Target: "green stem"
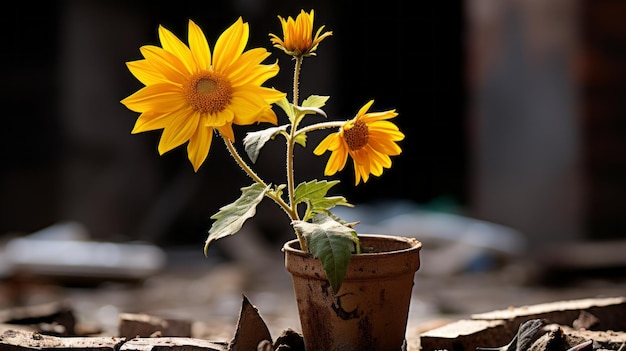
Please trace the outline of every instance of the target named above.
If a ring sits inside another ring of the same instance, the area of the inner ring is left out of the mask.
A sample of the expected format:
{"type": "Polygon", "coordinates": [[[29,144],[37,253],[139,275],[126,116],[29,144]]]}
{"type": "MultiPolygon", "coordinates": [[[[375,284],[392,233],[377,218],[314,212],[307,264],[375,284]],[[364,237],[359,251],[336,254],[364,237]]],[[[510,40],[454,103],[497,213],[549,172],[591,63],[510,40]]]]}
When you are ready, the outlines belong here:
{"type": "Polygon", "coordinates": [[[344,121],[333,121],[329,122],[325,122],[314,124],[304,127],[300,129],[295,133],[294,132],[294,137],[300,134],[302,134],[321,129],[323,129],[339,127],[343,126],[346,122],[344,121]]]}
{"type": "MultiPolygon", "coordinates": [[[[227,138],[220,134],[220,135],[232,157],[245,173],[256,182],[267,188],[267,185],[249,166],[243,159],[239,154],[234,146],[231,141],[227,138]]],[[[295,220],[299,220],[298,216],[287,203],[285,203],[283,199],[276,195],[276,193],[266,193],[265,195],[270,198],[278,204],[289,217],[292,221],[295,220]]]]}
{"type": "Polygon", "coordinates": [[[297,106],[298,105],[299,95],[299,84],[301,67],[303,62],[303,57],[301,56],[296,56],[294,57],[295,61],[294,69],[293,88],[293,99],[292,103],[297,106]]]}
{"type": "MultiPolygon", "coordinates": [[[[291,126],[289,138],[287,139],[286,156],[286,168],[289,202],[292,211],[297,212],[296,204],[294,202],[294,170],[293,151],[295,146],[296,120],[294,117],[294,121],[291,126]]],[[[293,104],[297,106],[298,104],[298,90],[300,73],[303,59],[301,56],[296,56],[295,59],[294,73],[293,88],[293,104]]]]}
{"type": "MultiPolygon", "coordinates": [[[[286,152],[286,163],[287,185],[290,212],[299,220],[299,217],[297,209],[297,204],[295,203],[294,168],[294,153],[296,129],[296,119],[295,119],[291,126],[289,136],[287,139],[286,152]]],[[[296,56],[295,59],[293,83],[293,104],[297,106],[299,98],[299,86],[300,72],[303,60],[303,56],[296,56]]],[[[295,232],[300,244],[300,248],[304,251],[308,251],[308,244],[300,232],[294,228],[295,232]]]]}
{"type": "MultiPolygon", "coordinates": [[[[295,183],[294,176],[294,162],[293,157],[295,142],[295,122],[293,122],[290,129],[289,136],[287,139],[286,152],[286,170],[288,191],[289,203],[292,211],[297,213],[297,207],[295,203],[294,194],[295,190],[294,183],[295,183]]],[[[293,87],[293,104],[298,105],[298,96],[299,74],[302,63],[302,57],[298,56],[295,59],[293,87]]]]}

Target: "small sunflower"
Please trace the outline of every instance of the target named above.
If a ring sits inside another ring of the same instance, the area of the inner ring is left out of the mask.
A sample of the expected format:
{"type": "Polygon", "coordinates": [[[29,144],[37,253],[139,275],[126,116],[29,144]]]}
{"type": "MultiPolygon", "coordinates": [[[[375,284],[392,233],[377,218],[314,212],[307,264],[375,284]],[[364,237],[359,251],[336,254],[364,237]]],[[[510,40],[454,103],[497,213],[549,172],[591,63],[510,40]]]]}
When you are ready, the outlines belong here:
{"type": "Polygon", "coordinates": [[[277,123],[277,118],[270,105],[286,96],[279,91],[261,86],[269,79],[277,75],[279,69],[278,64],[261,64],[270,54],[265,48],[256,48],[243,52],[249,37],[249,26],[240,18],[220,35],[212,53],[202,30],[190,19],[188,26],[188,47],[168,30],[159,25],[158,33],[162,47],[147,45],[139,48],[145,59],[127,62],[128,70],[146,86],[121,101],[130,110],[141,113],[132,129],[133,134],[154,130],[163,129],[158,148],[161,155],[187,142],[188,157],[196,172],[207,158],[214,131],[234,142],[232,124],[245,125],[261,122],[277,123]]]}
{"type": "Polygon", "coordinates": [[[314,16],[314,11],[312,10],[308,14],[302,9],[300,13],[295,20],[290,16],[286,19],[280,16],[278,16],[281,23],[284,37],[284,40],[274,34],[270,34],[270,40],[274,46],[282,50],[287,54],[293,56],[309,56],[316,55],[315,52],[319,43],[327,37],[332,35],[332,31],[328,31],[322,34],[322,32],[325,26],[320,27],[316,33],[314,39],[312,36],[314,16]]]}
{"type": "Polygon", "coordinates": [[[356,182],[357,186],[362,178],[365,184],[371,175],[380,176],[384,168],[390,168],[392,163],[389,156],[399,155],[402,151],[396,142],[404,139],[404,134],[400,132],[397,126],[388,120],[398,115],[394,110],[366,113],[375,101],[371,100],[361,108],[354,118],[344,123],[337,132],[326,136],[314,150],[314,154],[319,156],[330,149],[331,153],[323,174],[330,176],[343,169],[347,161],[348,155],[353,159],[356,182]]]}

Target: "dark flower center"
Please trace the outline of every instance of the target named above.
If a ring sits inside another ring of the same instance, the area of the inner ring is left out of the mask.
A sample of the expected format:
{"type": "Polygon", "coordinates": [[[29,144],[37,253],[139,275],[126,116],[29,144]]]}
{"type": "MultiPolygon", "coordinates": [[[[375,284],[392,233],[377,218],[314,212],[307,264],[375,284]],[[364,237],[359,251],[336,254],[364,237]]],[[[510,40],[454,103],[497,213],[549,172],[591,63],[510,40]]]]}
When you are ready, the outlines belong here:
{"type": "Polygon", "coordinates": [[[369,129],[365,122],[361,120],[356,120],[351,127],[343,131],[344,138],[350,150],[354,151],[358,150],[367,145],[369,138],[369,129]]]}
{"type": "Polygon", "coordinates": [[[204,73],[193,77],[188,83],[183,86],[183,90],[188,103],[193,109],[202,113],[214,113],[224,110],[230,102],[232,94],[232,88],[230,82],[223,78],[210,73],[204,73]]]}

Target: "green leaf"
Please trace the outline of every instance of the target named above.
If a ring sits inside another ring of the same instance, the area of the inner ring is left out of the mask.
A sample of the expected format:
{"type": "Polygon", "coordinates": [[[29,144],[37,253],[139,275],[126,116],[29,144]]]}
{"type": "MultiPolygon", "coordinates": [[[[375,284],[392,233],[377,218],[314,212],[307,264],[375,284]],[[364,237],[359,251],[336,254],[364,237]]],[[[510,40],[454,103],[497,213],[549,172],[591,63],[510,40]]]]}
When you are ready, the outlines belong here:
{"type": "Polygon", "coordinates": [[[276,135],[286,131],[289,126],[287,125],[276,127],[271,127],[264,130],[252,132],[247,133],[243,140],[244,147],[246,152],[253,163],[255,163],[262,148],[267,141],[274,138],[276,135]]]}
{"type": "Polygon", "coordinates": [[[308,243],[309,251],[315,258],[319,258],[332,289],[336,293],[338,292],[344,279],[351,256],[358,244],[358,238],[356,232],[351,228],[343,225],[324,214],[317,215],[312,223],[301,221],[294,221],[293,226],[304,235],[308,243]]]}
{"type": "Polygon", "coordinates": [[[302,107],[307,107],[320,108],[326,105],[326,101],[331,97],[329,96],[310,95],[307,99],[305,99],[302,103],[302,107]]]}
{"type": "Polygon", "coordinates": [[[313,218],[316,214],[328,212],[329,209],[339,205],[351,207],[353,206],[342,196],[325,197],[331,187],[339,183],[339,180],[329,181],[323,181],[311,180],[313,181],[300,183],[296,188],[294,194],[294,202],[297,204],[303,202],[307,203],[307,210],[303,218],[304,221],[313,218]]]}
{"type": "Polygon", "coordinates": [[[268,190],[267,194],[275,197],[278,198],[282,197],[283,191],[286,187],[286,184],[281,184],[277,186],[274,187],[276,188],[272,190],[268,190]]]}
{"type": "Polygon", "coordinates": [[[300,183],[296,188],[294,194],[294,199],[296,203],[304,201],[306,199],[319,199],[324,197],[327,193],[330,188],[339,183],[339,180],[330,181],[322,180],[324,181],[312,180],[312,181],[300,183]]]}
{"type": "Polygon", "coordinates": [[[295,117],[291,120],[293,128],[297,128],[299,124],[303,119],[306,115],[313,114],[320,114],[326,118],[327,116],[325,112],[321,109],[325,104],[329,97],[317,96],[318,95],[313,95],[308,98],[304,100],[301,106],[293,105],[292,103],[292,108],[295,113],[295,117]]]}
{"type": "Polygon", "coordinates": [[[321,199],[315,200],[317,201],[311,203],[311,211],[313,214],[326,213],[330,209],[334,207],[339,205],[349,207],[353,207],[353,205],[347,202],[346,198],[342,196],[335,196],[331,197],[325,197],[321,199]]]}
{"type": "Polygon", "coordinates": [[[215,214],[210,218],[216,220],[212,225],[209,231],[209,235],[205,243],[204,252],[206,255],[211,242],[226,236],[232,235],[238,232],[241,228],[246,220],[254,216],[256,212],[256,207],[264,197],[270,186],[265,187],[258,182],[248,187],[241,188],[242,194],[236,201],[223,207],[215,214]]]}
{"type": "Polygon", "coordinates": [[[303,147],[306,147],[306,141],[307,139],[306,134],[299,134],[297,135],[296,135],[294,140],[295,142],[303,147]]]}
{"type": "Polygon", "coordinates": [[[314,107],[294,106],[293,107],[298,114],[299,117],[298,120],[301,120],[304,115],[311,114],[319,114],[325,117],[327,117],[326,113],[322,110],[320,108],[314,107]]]}
{"type": "MultiPolygon", "coordinates": [[[[302,105],[298,106],[290,103],[285,96],[275,104],[281,108],[286,114],[293,128],[297,128],[301,120],[308,114],[319,114],[325,117],[327,117],[326,113],[321,109],[329,98],[328,96],[324,96],[312,95],[303,101],[302,105]]],[[[295,140],[301,145],[302,140],[295,140]]]]}
{"type": "Polygon", "coordinates": [[[293,106],[293,104],[289,103],[289,102],[286,97],[283,97],[282,99],[275,103],[278,106],[284,111],[291,122],[293,124],[294,121],[296,117],[296,112],[293,106]]]}

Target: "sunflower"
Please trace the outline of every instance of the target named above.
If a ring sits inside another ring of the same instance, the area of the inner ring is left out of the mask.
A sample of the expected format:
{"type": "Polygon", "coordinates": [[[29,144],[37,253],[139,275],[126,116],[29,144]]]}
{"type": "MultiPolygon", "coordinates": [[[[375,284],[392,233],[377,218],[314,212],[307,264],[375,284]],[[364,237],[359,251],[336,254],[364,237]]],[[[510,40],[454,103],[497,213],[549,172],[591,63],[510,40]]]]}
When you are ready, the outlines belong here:
{"type": "Polygon", "coordinates": [[[404,135],[395,124],[387,120],[398,115],[393,109],[383,112],[376,112],[366,113],[375,101],[371,100],[362,107],[354,118],[346,122],[340,127],[338,132],[326,136],[313,152],[318,156],[330,150],[331,154],[325,168],[324,175],[330,176],[343,169],[347,161],[348,155],[353,159],[356,180],[354,184],[358,185],[361,179],[366,183],[370,174],[380,176],[384,168],[390,168],[391,164],[390,156],[400,155],[402,149],[395,143],[404,139],[404,135]]]}
{"type": "Polygon", "coordinates": [[[220,35],[212,53],[201,29],[190,19],[188,26],[188,46],[161,25],[158,30],[161,47],[148,45],[139,48],[144,59],[126,63],[129,70],[145,86],[120,102],[130,110],[141,113],[132,129],[133,134],[154,130],[163,129],[158,148],[161,155],[187,142],[188,157],[196,172],[207,157],[215,130],[224,138],[234,141],[233,124],[246,125],[261,122],[277,123],[277,118],[270,105],[286,96],[280,91],[260,86],[267,80],[277,75],[279,68],[277,63],[261,64],[270,54],[266,49],[256,48],[243,52],[249,37],[249,26],[240,18],[220,35]]]}
{"type": "Polygon", "coordinates": [[[279,38],[276,34],[269,34],[270,40],[274,46],[281,49],[290,56],[309,56],[316,55],[315,52],[319,43],[327,37],[332,35],[332,30],[321,34],[325,26],[321,26],[316,33],[314,39],[312,36],[314,16],[314,11],[312,10],[307,14],[303,9],[295,20],[289,15],[288,19],[278,16],[282,26],[284,39],[279,38]]]}

